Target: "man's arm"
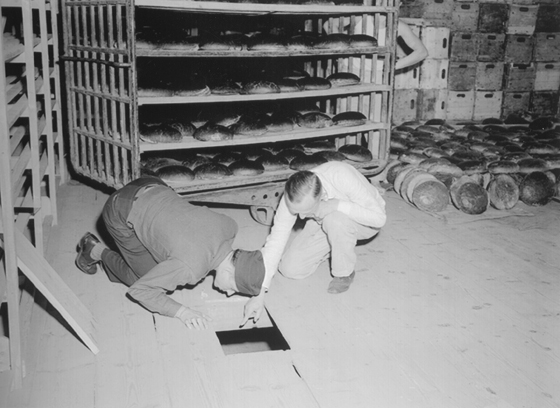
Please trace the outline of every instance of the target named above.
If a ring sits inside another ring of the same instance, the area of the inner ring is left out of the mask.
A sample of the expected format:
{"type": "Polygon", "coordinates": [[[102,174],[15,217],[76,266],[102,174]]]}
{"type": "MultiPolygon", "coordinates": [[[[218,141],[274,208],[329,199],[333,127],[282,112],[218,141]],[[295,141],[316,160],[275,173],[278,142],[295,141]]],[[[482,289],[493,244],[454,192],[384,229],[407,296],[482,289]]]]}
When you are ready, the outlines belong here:
{"type": "Polygon", "coordinates": [[[178,286],[187,283],[190,274],[188,270],[188,266],[183,262],[177,259],[170,259],[157,265],[137,281],[129,288],[127,293],[134,299],[147,309],[153,312],[166,316],[175,317],[182,305],[168,296],[165,292],[175,290],[178,286]]]}
{"type": "Polygon", "coordinates": [[[265,266],[265,276],[260,293],[249,300],[246,304],[244,310],[244,316],[240,326],[244,326],[251,318],[255,323],[259,320],[264,310],[264,301],[265,295],[278,268],[279,263],[285,247],[297,217],[291,214],[286,205],[284,195],[280,201],[273,222],[273,226],[270,233],[267,238],[264,246],[261,250],[265,266]]]}
{"type": "Polygon", "coordinates": [[[398,22],[398,30],[397,34],[413,52],[405,57],[398,60],[395,65],[395,70],[406,68],[422,61],[428,56],[428,51],[418,36],[415,35],[406,23],[399,19],[398,22]]]}

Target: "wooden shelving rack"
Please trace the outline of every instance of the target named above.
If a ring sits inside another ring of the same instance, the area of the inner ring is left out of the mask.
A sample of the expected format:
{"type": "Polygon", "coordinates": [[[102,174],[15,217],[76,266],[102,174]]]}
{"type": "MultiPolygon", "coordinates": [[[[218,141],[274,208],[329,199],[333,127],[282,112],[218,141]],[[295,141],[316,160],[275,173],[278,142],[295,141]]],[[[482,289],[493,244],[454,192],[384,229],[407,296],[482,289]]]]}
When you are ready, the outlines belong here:
{"type": "Polygon", "coordinates": [[[24,235],[34,246],[37,254],[42,254],[44,245],[43,226],[48,222],[55,226],[57,222],[57,187],[61,180],[66,181],[60,105],[60,77],[57,63],[58,53],[57,3],[44,0],[1,0],[0,5],[2,34],[0,40],[0,202],[2,216],[0,227],[0,303],[8,302],[9,343],[3,340],[0,344],[8,345],[10,358],[9,365],[14,374],[16,388],[21,385],[22,373],[22,359],[21,341],[26,335],[20,331],[20,321],[25,318],[21,314],[31,311],[20,307],[26,295],[32,299],[33,295],[20,290],[18,269],[22,268],[21,261],[25,253],[17,242],[24,235]]]}
{"type": "MultiPolygon", "coordinates": [[[[335,140],[337,149],[346,144],[360,144],[371,151],[373,160],[355,165],[366,177],[380,173],[387,162],[391,128],[393,72],[398,4],[396,0],[366,0],[354,5],[304,4],[241,2],[177,0],[99,0],[95,2],[62,0],[61,7],[64,38],[64,54],[68,105],[69,155],[74,171],[85,177],[113,188],[119,188],[141,175],[141,163],[144,158],[164,155],[168,152],[188,155],[207,149],[230,151],[243,147],[308,141],[321,138],[335,140]],[[336,126],[320,129],[297,128],[286,132],[268,132],[260,136],[249,137],[236,135],[231,141],[205,142],[187,138],[177,143],[150,143],[140,138],[139,129],[143,115],[158,105],[162,109],[192,109],[221,106],[244,106],[276,103],[286,106],[292,101],[305,100],[321,105],[320,110],[331,115],[351,110],[362,112],[368,120],[362,125],[346,127],[336,126]],[[289,60],[311,76],[326,77],[332,73],[353,71],[361,80],[360,85],[282,93],[222,95],[211,94],[197,95],[151,96],[142,93],[141,66],[147,61],[158,63],[185,61],[185,66],[205,72],[203,66],[210,59],[231,61],[233,67],[256,60],[271,67],[273,59],[282,64],[289,60]],[[270,17],[281,28],[290,18],[295,26],[285,29],[294,31],[296,23],[299,30],[320,35],[342,32],[350,34],[369,33],[380,40],[379,45],[357,48],[290,50],[250,50],[246,48],[216,51],[190,47],[173,47],[157,46],[137,37],[146,21],[167,21],[163,13],[170,17],[177,13],[185,17],[182,27],[194,38],[207,28],[201,19],[212,17],[224,18],[227,25],[236,19],[255,19],[270,17]]],[[[197,180],[171,185],[176,191],[195,201],[204,195],[204,200],[253,206],[275,206],[279,192],[278,184],[287,179],[295,170],[288,169],[279,171],[267,171],[257,176],[233,176],[220,180],[197,180]]]]}

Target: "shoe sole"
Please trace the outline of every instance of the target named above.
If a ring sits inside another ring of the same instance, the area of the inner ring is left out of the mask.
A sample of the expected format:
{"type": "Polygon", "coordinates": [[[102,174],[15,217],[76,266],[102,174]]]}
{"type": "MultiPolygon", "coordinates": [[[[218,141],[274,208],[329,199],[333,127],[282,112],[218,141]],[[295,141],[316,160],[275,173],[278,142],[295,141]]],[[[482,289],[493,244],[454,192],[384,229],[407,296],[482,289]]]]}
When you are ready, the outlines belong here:
{"type": "Polygon", "coordinates": [[[79,251],[75,261],[76,266],[84,273],[90,275],[97,273],[97,264],[100,262],[96,262],[92,264],[87,264],[83,267],[81,266],[79,261],[82,256],[83,252],[83,242],[87,236],[83,236],[78,245],[79,249],[79,251]],[[94,267],[94,271],[90,272],[88,271],[90,267],[94,267]]]}

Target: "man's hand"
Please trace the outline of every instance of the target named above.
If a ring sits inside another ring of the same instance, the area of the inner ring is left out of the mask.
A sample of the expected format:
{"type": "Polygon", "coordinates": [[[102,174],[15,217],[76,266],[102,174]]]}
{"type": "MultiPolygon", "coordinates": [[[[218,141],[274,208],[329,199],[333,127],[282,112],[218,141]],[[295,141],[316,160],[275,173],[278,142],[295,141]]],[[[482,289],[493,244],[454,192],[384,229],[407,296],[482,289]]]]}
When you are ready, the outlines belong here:
{"type": "Polygon", "coordinates": [[[242,322],[239,327],[243,327],[251,318],[255,323],[259,320],[264,309],[264,297],[265,291],[262,289],[260,294],[252,298],[245,304],[244,311],[244,317],[242,322]]]}
{"type": "Polygon", "coordinates": [[[181,306],[175,317],[182,321],[189,329],[197,329],[195,330],[207,329],[207,322],[213,320],[208,316],[202,313],[184,306],[181,306]]]}
{"type": "Polygon", "coordinates": [[[314,213],[314,218],[321,220],[325,218],[328,215],[338,210],[339,200],[337,199],[329,199],[331,200],[324,201],[320,201],[318,206],[315,212],[314,213]]]}

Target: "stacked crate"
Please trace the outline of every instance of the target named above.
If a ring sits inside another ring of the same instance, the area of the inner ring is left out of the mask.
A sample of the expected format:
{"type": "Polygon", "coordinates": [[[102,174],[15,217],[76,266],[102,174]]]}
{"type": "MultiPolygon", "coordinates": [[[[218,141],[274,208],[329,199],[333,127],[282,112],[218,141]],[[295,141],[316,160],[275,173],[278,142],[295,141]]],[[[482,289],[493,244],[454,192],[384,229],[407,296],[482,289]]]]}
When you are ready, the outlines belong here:
{"type": "MultiPolygon", "coordinates": [[[[395,72],[394,83],[394,106],[399,108],[393,110],[393,115],[392,122],[396,124],[412,120],[416,120],[418,116],[418,99],[420,83],[420,77],[419,64],[415,65],[395,72]]],[[[422,20],[418,19],[412,20],[408,19],[407,23],[415,35],[421,38],[422,20]]],[[[401,44],[397,44],[397,58],[401,58],[405,56],[407,52],[401,44]]]]}
{"type": "Polygon", "coordinates": [[[452,31],[451,38],[450,59],[448,87],[447,119],[451,120],[466,119],[471,119],[474,114],[475,99],[476,93],[475,86],[477,66],[476,60],[479,49],[479,41],[476,33],[480,11],[480,6],[478,2],[468,1],[455,1],[450,21],[452,31]]]}
{"type": "MultiPolygon", "coordinates": [[[[559,113],[560,63],[560,1],[556,0],[405,0],[400,9],[400,17],[418,17],[424,20],[424,24],[449,29],[450,35],[447,85],[435,84],[431,81],[443,79],[434,74],[439,68],[431,49],[429,58],[420,66],[420,85],[418,95],[418,120],[441,116],[432,109],[430,103],[424,103],[426,96],[432,93],[435,87],[440,87],[445,94],[447,108],[443,114],[447,120],[478,120],[490,117],[506,118],[511,112],[528,111],[537,115],[555,115],[559,113]]],[[[423,26],[422,39],[427,48],[432,46],[423,26]]]]}
{"type": "MultiPolygon", "coordinates": [[[[420,63],[413,66],[396,72],[395,81],[394,106],[399,108],[393,110],[393,122],[398,123],[417,119],[426,120],[434,118],[446,119],[447,89],[447,81],[449,65],[450,28],[437,26],[439,19],[428,20],[404,18],[403,20],[409,25],[411,29],[422,41],[428,51],[428,57],[420,63]]],[[[405,55],[403,49],[399,47],[397,51],[397,58],[405,55]]],[[[437,15],[435,9],[428,8],[432,16],[437,15]]]]}
{"type": "Polygon", "coordinates": [[[532,90],[529,105],[529,110],[535,114],[544,115],[555,115],[559,113],[560,68],[560,4],[558,1],[540,0],[536,17],[534,35],[535,40],[533,56],[533,63],[535,67],[535,75],[534,86],[532,90]]]}

